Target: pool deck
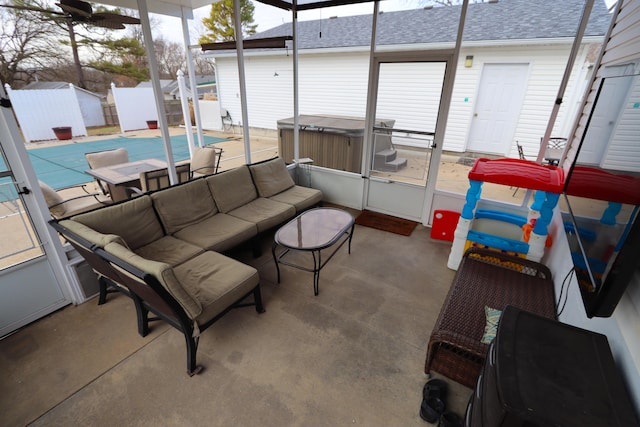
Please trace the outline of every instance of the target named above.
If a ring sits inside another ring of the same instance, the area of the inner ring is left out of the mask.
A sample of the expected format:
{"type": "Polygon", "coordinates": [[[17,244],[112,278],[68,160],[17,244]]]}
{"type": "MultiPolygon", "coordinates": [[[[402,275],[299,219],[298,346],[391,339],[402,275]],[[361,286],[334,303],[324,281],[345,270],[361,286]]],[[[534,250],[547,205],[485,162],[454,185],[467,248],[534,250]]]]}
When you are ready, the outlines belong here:
{"type": "MultiPolygon", "coordinates": [[[[89,168],[83,153],[113,149],[121,147],[128,148],[130,161],[152,158],[166,159],[160,130],[140,130],[130,132],[96,136],[74,138],[67,141],[42,141],[26,145],[32,163],[39,179],[56,189],[63,188],[92,181],[92,177],[83,172],[89,168]]],[[[204,131],[204,144],[212,144],[223,149],[220,170],[230,169],[245,163],[244,138],[236,133],[228,132],[204,131]]],[[[262,132],[258,136],[250,135],[251,143],[251,163],[277,156],[278,151],[277,136],[262,132]]],[[[188,160],[189,156],[186,131],[180,127],[170,127],[169,131],[171,136],[174,161],[188,160]]],[[[193,136],[197,144],[197,135],[193,136]]]]}

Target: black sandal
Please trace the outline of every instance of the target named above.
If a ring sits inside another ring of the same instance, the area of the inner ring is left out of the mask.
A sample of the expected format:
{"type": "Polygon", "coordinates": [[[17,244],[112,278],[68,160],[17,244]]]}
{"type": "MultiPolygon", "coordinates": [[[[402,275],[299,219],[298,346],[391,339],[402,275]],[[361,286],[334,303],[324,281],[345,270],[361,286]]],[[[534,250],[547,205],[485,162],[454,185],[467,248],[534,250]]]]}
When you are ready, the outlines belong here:
{"type": "Polygon", "coordinates": [[[442,414],[439,422],[438,427],[463,427],[463,420],[456,414],[452,412],[446,412],[442,414]]]}
{"type": "Polygon", "coordinates": [[[438,421],[441,417],[444,412],[445,408],[445,404],[441,399],[432,397],[428,399],[423,399],[420,410],[420,417],[424,420],[430,423],[434,423],[438,421]]]}
{"type": "Polygon", "coordinates": [[[423,386],[423,397],[420,410],[420,417],[424,420],[430,423],[435,423],[440,419],[445,410],[446,403],[447,385],[445,381],[438,379],[431,379],[423,386]]]}
{"type": "Polygon", "coordinates": [[[424,385],[423,390],[423,399],[434,398],[439,398],[443,403],[446,401],[447,389],[447,384],[445,381],[438,379],[431,379],[424,385]]]}

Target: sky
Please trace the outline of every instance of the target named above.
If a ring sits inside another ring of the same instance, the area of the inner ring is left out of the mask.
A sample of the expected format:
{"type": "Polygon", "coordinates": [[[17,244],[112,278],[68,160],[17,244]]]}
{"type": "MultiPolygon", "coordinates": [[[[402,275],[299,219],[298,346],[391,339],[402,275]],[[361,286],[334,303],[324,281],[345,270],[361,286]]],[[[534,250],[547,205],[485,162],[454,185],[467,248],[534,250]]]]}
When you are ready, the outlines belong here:
{"type": "MultiPolygon", "coordinates": [[[[298,12],[298,21],[304,20],[325,19],[332,16],[346,16],[364,14],[371,14],[373,10],[373,2],[360,4],[319,9],[310,11],[298,12]]],[[[293,20],[290,12],[255,1],[253,2],[255,8],[254,15],[255,24],[259,24],[256,31],[260,32],[293,20]]],[[[161,25],[157,30],[165,39],[181,43],[183,39],[181,21],[177,18],[155,16],[161,20],[161,25]]],[[[418,0],[385,0],[380,3],[380,10],[387,11],[420,8],[422,2],[418,0]]],[[[201,19],[210,13],[210,7],[204,7],[194,11],[194,20],[188,22],[191,35],[191,44],[197,44],[198,28],[202,28],[200,23],[201,19]]]]}
{"type": "MultiPolygon", "coordinates": [[[[324,19],[334,16],[346,16],[364,14],[371,14],[373,10],[373,2],[299,12],[298,21],[305,20],[324,19]]],[[[292,20],[291,12],[287,11],[255,1],[253,2],[255,8],[254,19],[258,26],[256,31],[261,32],[292,20]]],[[[183,40],[181,24],[179,18],[161,18],[161,25],[158,31],[165,39],[181,43],[183,40]]],[[[380,2],[380,10],[387,12],[401,10],[416,9],[424,6],[429,0],[386,0],[380,2]]],[[[188,22],[191,34],[191,44],[197,44],[197,39],[202,30],[201,19],[210,13],[210,7],[204,7],[194,11],[194,20],[188,22]]],[[[617,0],[604,0],[607,7],[611,7],[617,0]]]]}

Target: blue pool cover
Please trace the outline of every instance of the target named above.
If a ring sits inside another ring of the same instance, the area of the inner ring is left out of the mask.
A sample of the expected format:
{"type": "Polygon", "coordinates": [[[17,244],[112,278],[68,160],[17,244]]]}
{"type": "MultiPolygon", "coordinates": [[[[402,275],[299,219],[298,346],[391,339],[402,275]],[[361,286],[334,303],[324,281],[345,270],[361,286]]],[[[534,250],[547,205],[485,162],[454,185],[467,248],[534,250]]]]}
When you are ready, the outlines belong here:
{"type": "MultiPolygon", "coordinates": [[[[92,177],[84,172],[89,168],[84,153],[113,149],[122,147],[127,149],[130,161],[134,161],[152,158],[165,159],[164,145],[161,137],[138,138],[134,137],[120,137],[116,138],[97,141],[76,143],[28,150],[28,153],[38,179],[44,182],[53,188],[58,189],[92,181],[92,177]]],[[[185,160],[189,158],[188,140],[186,135],[171,136],[172,149],[175,162],[185,160]]],[[[218,143],[227,140],[206,135],[203,142],[207,145],[218,143]]]]}

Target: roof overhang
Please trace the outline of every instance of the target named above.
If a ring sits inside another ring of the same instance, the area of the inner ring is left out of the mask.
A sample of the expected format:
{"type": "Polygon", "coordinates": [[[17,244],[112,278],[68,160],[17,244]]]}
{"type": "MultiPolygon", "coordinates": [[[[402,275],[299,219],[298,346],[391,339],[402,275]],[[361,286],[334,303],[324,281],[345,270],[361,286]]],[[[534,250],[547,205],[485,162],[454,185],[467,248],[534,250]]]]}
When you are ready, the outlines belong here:
{"type": "MultiPolygon", "coordinates": [[[[149,12],[152,13],[178,17],[185,17],[189,19],[193,19],[193,10],[208,6],[220,0],[147,0],[146,4],[149,12]]],[[[370,2],[373,0],[294,0],[290,1],[286,0],[256,0],[262,3],[287,10],[309,10],[328,7],[370,2]]],[[[101,4],[130,9],[138,10],[138,0],[99,0],[98,2],[101,4]]]]}
{"type": "Polygon", "coordinates": [[[295,10],[299,11],[316,9],[321,8],[354,4],[371,2],[373,0],[301,0],[297,1],[277,0],[255,0],[262,3],[286,10],[295,10]]]}
{"type": "MultiPolygon", "coordinates": [[[[286,42],[293,40],[293,36],[282,36],[280,37],[260,38],[243,40],[243,49],[254,49],[277,48],[283,48],[287,47],[286,42]]],[[[227,50],[236,48],[236,41],[224,41],[226,42],[206,43],[201,45],[202,51],[219,50],[227,50]]]]}
{"type": "MultiPolygon", "coordinates": [[[[218,0],[146,0],[147,9],[151,13],[177,17],[185,17],[189,19],[193,19],[193,10],[210,5],[218,0]]],[[[135,10],[139,9],[138,4],[138,0],[98,0],[98,3],[111,6],[135,10]]]]}
{"type": "MultiPolygon", "coordinates": [[[[573,37],[566,37],[562,38],[530,39],[491,40],[469,41],[464,41],[461,48],[464,50],[481,48],[502,47],[520,47],[564,45],[569,45],[573,43],[573,37]]],[[[423,43],[380,45],[375,48],[378,52],[394,51],[401,51],[403,52],[452,49],[456,43],[453,42],[442,42],[438,43],[423,43]]],[[[300,49],[300,56],[324,54],[322,55],[335,54],[364,53],[369,53],[370,46],[361,45],[344,47],[300,49]]],[[[205,57],[214,58],[235,58],[237,55],[235,51],[235,45],[223,51],[217,51],[213,52],[214,49],[209,49],[204,53],[205,57]]],[[[267,56],[284,55],[279,50],[263,50],[247,51],[244,56],[267,56]]],[[[582,44],[597,43],[603,43],[604,36],[588,36],[582,38],[582,44]]]]}

